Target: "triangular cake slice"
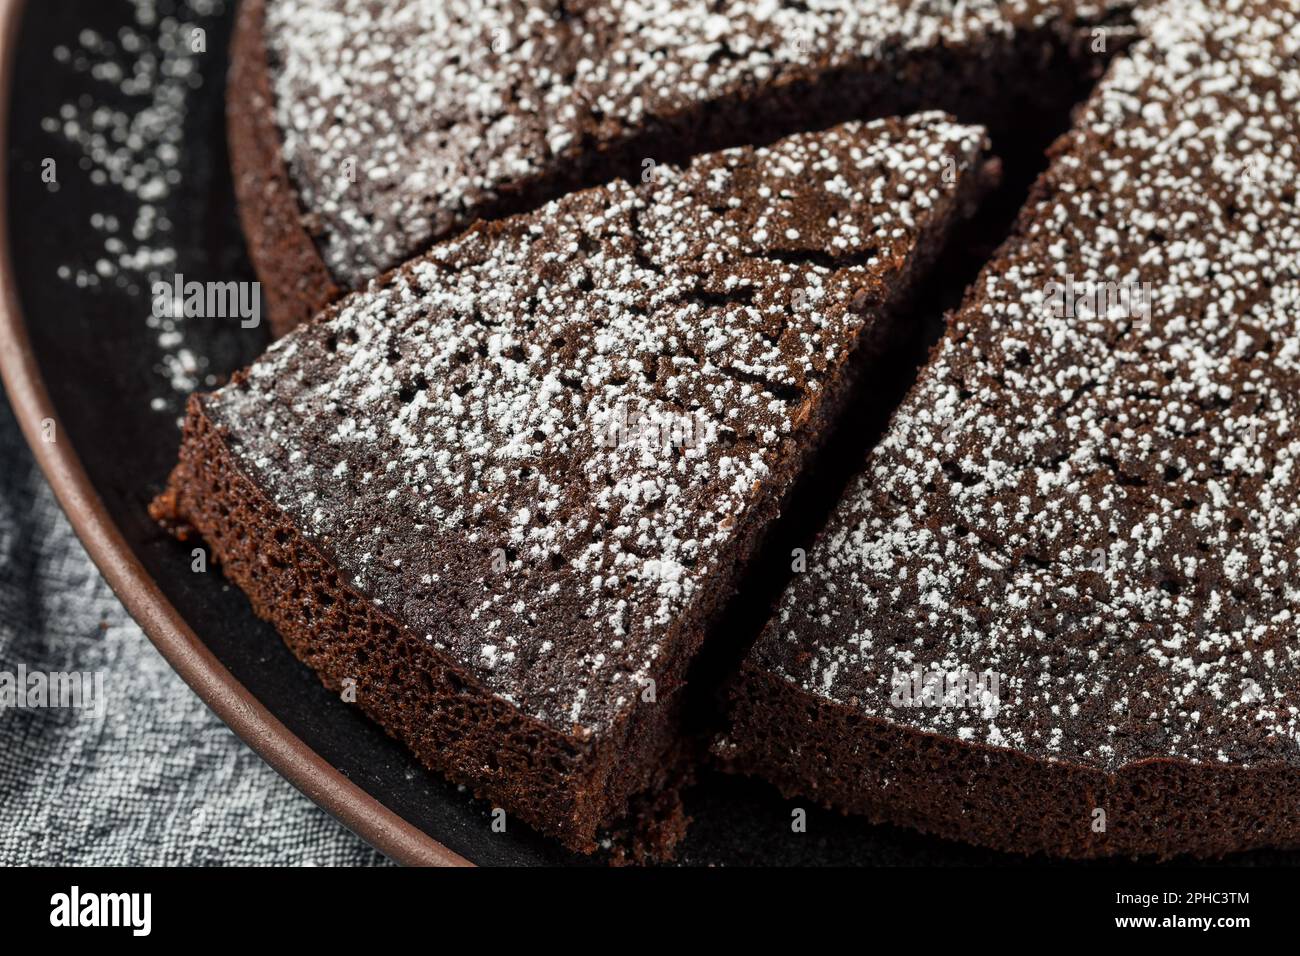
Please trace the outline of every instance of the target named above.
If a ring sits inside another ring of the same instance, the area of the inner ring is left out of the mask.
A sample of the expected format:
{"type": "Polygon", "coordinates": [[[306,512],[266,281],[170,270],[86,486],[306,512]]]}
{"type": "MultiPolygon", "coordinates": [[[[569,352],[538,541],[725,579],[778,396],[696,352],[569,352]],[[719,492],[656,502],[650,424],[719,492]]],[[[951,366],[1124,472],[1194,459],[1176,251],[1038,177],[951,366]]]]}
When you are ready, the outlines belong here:
{"type": "Polygon", "coordinates": [[[592,850],[598,832],[626,811],[632,794],[665,785],[685,670],[781,503],[950,229],[988,184],[983,132],[927,114],[798,135],[764,149],[742,148],[648,171],[644,184],[619,182],[559,199],[535,213],[479,226],[349,296],[282,341],[223,389],[191,398],[179,464],[153,512],[183,535],[195,530],[296,654],[433,767],[577,850],[592,850]]]}
{"type": "Polygon", "coordinates": [[[1292,5],[1211,1],[1164,4],[1138,14],[1144,39],[1114,64],[1033,193],[1012,238],[983,272],[859,480],[852,485],[747,661],[735,692],[734,722],[717,750],[728,762],[823,804],[997,848],[1073,855],[1198,853],[1300,843],[1300,552],[1300,321],[1300,237],[1296,185],[1300,180],[1300,22],[1292,5]]]}

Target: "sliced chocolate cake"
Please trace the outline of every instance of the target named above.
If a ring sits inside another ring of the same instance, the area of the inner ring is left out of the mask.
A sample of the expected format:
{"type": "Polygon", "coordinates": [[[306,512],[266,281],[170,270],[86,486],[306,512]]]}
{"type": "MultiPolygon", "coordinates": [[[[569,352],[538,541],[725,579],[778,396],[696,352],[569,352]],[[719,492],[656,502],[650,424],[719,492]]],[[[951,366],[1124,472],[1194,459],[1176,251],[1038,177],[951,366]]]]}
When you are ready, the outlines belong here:
{"type": "Polygon", "coordinates": [[[1108,854],[1217,854],[1251,847],[1300,845],[1300,432],[1300,10],[1292,3],[1183,0],[1139,13],[1143,40],[1115,62],[1037,186],[1012,237],[983,272],[862,475],[845,496],[745,665],[734,694],[733,725],[716,750],[732,766],[831,807],[998,848],[1086,857],[1108,854]]]}
{"type": "Polygon", "coordinates": [[[742,148],[698,158],[686,169],[658,165],[636,186],[623,182],[566,196],[535,213],[479,225],[338,302],[216,392],[191,398],[180,461],[153,513],[183,536],[196,531],[297,655],[433,767],[577,850],[591,850],[600,831],[626,814],[634,794],[669,787],[683,674],[783,500],[957,219],[969,211],[992,175],[982,131],[929,114],[794,136],[767,148],[742,148]]]}
{"type": "Polygon", "coordinates": [[[816,4],[709,0],[531,0],[242,0],[228,102],[231,150],[242,219],[254,263],[267,290],[269,318],[278,333],[315,313],[343,289],[354,289],[479,218],[525,211],[566,192],[621,177],[636,181],[648,162],[663,164],[725,147],[768,143],[781,136],[843,122],[940,109],[988,126],[1014,125],[1077,101],[1091,68],[1119,45],[1120,35],[1099,38],[1084,29],[1130,4],[1035,0],[825,0],[816,4]]]}

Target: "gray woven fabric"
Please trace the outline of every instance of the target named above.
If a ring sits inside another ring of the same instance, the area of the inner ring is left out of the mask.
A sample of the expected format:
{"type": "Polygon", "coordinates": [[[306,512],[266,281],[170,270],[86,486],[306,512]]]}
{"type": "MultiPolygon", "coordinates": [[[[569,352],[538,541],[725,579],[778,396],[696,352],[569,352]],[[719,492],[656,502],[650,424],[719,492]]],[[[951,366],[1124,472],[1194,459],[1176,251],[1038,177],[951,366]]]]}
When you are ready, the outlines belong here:
{"type": "Polygon", "coordinates": [[[25,445],[8,404],[0,392],[0,676],[52,672],[102,672],[106,707],[101,717],[86,709],[5,706],[0,720],[0,865],[36,864],[163,865],[369,865],[385,859],[301,795],[232,734],[169,667],[120,605],[76,539],[25,445]]]}

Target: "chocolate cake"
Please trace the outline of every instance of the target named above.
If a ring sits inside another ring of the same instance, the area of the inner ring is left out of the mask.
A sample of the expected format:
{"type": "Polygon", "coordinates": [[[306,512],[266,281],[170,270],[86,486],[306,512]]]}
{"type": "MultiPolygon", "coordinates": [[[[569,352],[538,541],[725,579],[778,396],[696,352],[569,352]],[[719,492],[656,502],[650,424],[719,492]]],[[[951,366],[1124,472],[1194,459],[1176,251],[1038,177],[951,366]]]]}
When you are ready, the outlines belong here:
{"type": "Polygon", "coordinates": [[[230,144],[240,211],[252,258],[268,295],[267,315],[277,335],[315,313],[344,289],[354,289],[478,219],[526,211],[569,191],[621,177],[638,182],[644,169],[730,146],[767,144],[778,137],[844,122],[940,109],[995,129],[1023,125],[1078,100],[1096,65],[1121,44],[1122,30],[1098,40],[1090,30],[1128,2],[838,0],[813,4],[740,0],[605,0],[601,2],[474,0],[242,0],[229,93],[230,144]]]}
{"type": "MultiPolygon", "coordinates": [[[[637,185],[619,181],[557,200],[532,213],[478,225],[337,302],[215,393],[191,397],[179,463],[152,513],[182,535],[201,534],[229,577],[331,689],[353,692],[357,704],[429,765],[578,851],[592,851],[601,832],[626,817],[637,793],[671,790],[683,673],[857,376],[864,374],[953,225],[970,210],[994,173],[983,132],[933,113],[836,128],[696,158],[687,168],[658,165],[637,185]]],[[[668,824],[654,838],[661,850],[681,829],[668,824]]]]}
{"type": "Polygon", "coordinates": [[[732,726],[715,749],[728,764],[827,806],[997,848],[1072,856],[1218,854],[1254,847],[1300,845],[1300,647],[1296,640],[1300,456],[1300,226],[1300,10],[1292,3],[1185,0],[1139,10],[1140,41],[1114,63],[1040,179],[1011,236],[974,285],[861,476],[849,489],[745,664],[735,688],[732,726]]]}

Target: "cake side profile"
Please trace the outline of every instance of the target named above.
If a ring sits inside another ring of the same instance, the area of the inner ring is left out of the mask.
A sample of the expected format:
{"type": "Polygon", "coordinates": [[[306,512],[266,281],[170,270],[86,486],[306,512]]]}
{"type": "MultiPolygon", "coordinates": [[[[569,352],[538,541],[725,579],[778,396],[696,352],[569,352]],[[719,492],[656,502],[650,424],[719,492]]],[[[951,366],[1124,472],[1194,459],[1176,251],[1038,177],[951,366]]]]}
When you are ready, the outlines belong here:
{"type": "Polygon", "coordinates": [[[1100,44],[1088,28],[1129,4],[977,0],[963,4],[844,0],[816,5],[688,0],[610,0],[584,4],[490,0],[417,0],[380,4],[351,0],[244,0],[234,45],[230,93],[231,158],[250,255],[266,288],[272,330],[280,335],[344,290],[353,289],[480,219],[525,212],[568,192],[621,177],[638,183],[646,169],[726,147],[769,143],[780,137],[844,122],[940,109],[985,126],[1011,127],[1060,112],[1079,99],[1096,66],[1121,44],[1122,30],[1100,44]]]}
{"type": "Polygon", "coordinates": [[[1033,192],[1012,236],[984,270],[857,482],[847,492],[733,686],[732,725],[714,749],[727,765],[834,808],[1000,849],[1072,856],[1197,854],[1300,845],[1300,648],[1296,643],[1300,421],[1300,212],[1300,11],[1295,4],[1194,0],[1139,11],[1142,40],[1115,61],[1033,192]]]}
{"type": "Polygon", "coordinates": [[[313,218],[302,209],[283,156],[281,136],[274,115],[274,99],[265,36],[265,0],[241,0],[236,19],[227,92],[227,129],[233,181],[242,231],[265,294],[266,315],[272,335],[278,337],[317,314],[342,293],[312,239],[313,218]]]}
{"type": "Polygon", "coordinates": [[[794,136],[767,148],[742,148],[696,158],[688,168],[658,167],[643,185],[620,182],[564,197],[531,214],[477,226],[343,299],[290,335],[220,391],[191,398],[179,463],[152,513],[181,536],[202,535],[227,574],[329,688],[353,692],[358,706],[432,766],[575,850],[591,851],[601,832],[625,818],[637,793],[670,787],[684,672],[781,505],[956,222],[970,211],[994,172],[983,131],[929,114],[794,136]]]}

